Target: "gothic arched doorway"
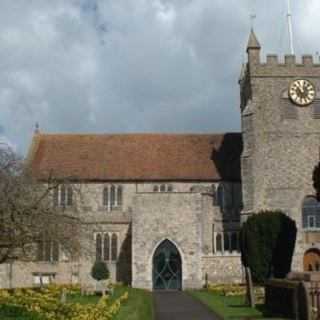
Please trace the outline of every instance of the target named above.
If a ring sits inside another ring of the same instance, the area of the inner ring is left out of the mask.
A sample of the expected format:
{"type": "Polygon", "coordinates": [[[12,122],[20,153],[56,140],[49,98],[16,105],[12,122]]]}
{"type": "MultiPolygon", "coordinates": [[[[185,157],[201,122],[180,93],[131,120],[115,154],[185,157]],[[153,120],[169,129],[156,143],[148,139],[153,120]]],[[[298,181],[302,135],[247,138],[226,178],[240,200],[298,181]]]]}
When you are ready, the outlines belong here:
{"type": "Polygon", "coordinates": [[[316,249],[311,249],[307,251],[306,252],[304,256],[304,262],[303,260],[304,266],[304,271],[320,271],[320,250],[316,249]]]}
{"type": "Polygon", "coordinates": [[[169,240],[165,240],[159,245],[154,254],[153,259],[153,289],[158,290],[182,290],[182,262],[180,254],[177,249],[175,245],[169,240]]]}

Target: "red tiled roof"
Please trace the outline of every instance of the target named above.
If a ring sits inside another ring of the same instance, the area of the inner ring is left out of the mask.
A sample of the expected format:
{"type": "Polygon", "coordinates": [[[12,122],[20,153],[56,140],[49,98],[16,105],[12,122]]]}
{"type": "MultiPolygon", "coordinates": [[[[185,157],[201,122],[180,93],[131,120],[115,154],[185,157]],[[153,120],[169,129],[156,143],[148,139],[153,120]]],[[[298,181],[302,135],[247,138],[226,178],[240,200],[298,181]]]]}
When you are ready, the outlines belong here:
{"type": "Polygon", "coordinates": [[[35,134],[30,153],[29,160],[33,175],[39,179],[46,179],[50,176],[61,179],[66,178],[78,180],[123,181],[150,181],[165,180],[170,181],[177,180],[204,181],[227,180],[240,180],[240,157],[242,149],[241,135],[237,133],[227,134],[103,134],[99,135],[85,134],[35,134]]]}

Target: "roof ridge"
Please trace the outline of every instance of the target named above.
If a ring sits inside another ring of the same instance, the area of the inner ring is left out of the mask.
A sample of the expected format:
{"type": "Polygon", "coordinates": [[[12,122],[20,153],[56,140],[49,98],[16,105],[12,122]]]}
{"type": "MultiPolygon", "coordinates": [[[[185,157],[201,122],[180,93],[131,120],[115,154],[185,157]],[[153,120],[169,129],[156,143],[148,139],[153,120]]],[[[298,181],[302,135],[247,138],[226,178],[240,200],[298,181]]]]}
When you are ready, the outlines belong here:
{"type": "Polygon", "coordinates": [[[168,132],[164,133],[159,132],[159,133],[148,132],[126,133],[60,133],[62,132],[56,133],[39,133],[36,135],[41,136],[93,136],[97,137],[110,136],[189,136],[187,135],[202,136],[214,135],[218,136],[230,134],[241,134],[241,132],[231,131],[229,132],[192,132],[176,133],[172,132],[172,133],[168,132]]]}

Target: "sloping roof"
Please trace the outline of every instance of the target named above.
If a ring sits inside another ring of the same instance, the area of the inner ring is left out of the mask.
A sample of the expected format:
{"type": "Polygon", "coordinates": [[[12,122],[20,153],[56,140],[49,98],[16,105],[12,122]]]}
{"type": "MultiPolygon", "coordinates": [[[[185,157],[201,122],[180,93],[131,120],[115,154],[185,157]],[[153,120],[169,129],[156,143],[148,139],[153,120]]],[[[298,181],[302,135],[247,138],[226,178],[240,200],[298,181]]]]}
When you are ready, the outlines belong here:
{"type": "Polygon", "coordinates": [[[259,42],[253,29],[251,29],[251,30],[248,42],[247,49],[247,50],[252,49],[261,49],[261,46],[259,42]]]}
{"type": "Polygon", "coordinates": [[[241,135],[237,133],[223,134],[103,134],[99,135],[85,134],[40,134],[35,134],[29,156],[29,164],[33,174],[38,179],[46,179],[50,176],[61,179],[67,178],[77,180],[108,181],[172,181],[188,180],[193,181],[240,180],[240,156],[242,149],[241,135]]]}

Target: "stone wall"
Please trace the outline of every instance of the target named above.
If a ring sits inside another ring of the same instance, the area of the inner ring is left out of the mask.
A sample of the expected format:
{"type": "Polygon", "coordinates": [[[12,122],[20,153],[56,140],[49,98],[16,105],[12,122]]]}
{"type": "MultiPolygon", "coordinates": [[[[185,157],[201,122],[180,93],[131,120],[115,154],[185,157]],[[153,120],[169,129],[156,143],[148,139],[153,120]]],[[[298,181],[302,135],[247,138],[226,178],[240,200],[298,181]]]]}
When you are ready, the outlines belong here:
{"type": "Polygon", "coordinates": [[[66,284],[74,282],[78,282],[78,277],[75,275],[79,273],[79,267],[80,267],[78,263],[71,263],[65,262],[53,263],[37,262],[39,263],[27,262],[15,262],[11,264],[2,264],[0,270],[0,288],[32,287],[36,285],[35,280],[35,276],[41,274],[47,274],[54,275],[54,282],[60,284],[66,284]]]}
{"type": "Polygon", "coordinates": [[[242,129],[245,149],[242,158],[242,169],[244,202],[243,221],[252,212],[257,212],[264,209],[281,209],[296,221],[299,230],[293,266],[296,270],[301,270],[303,263],[303,255],[309,245],[304,242],[304,230],[302,230],[302,203],[305,196],[314,194],[312,183],[312,173],[315,166],[319,161],[320,121],[314,116],[315,110],[320,104],[320,64],[313,64],[311,56],[304,56],[301,63],[297,65],[295,56],[286,56],[284,63],[280,63],[277,56],[267,56],[267,63],[260,63],[259,50],[255,49],[255,59],[250,59],[253,54],[249,48],[249,60],[244,78],[239,82],[243,86],[250,86],[250,90],[242,90],[242,92],[250,91],[251,95],[242,100],[242,129]],[[307,107],[300,107],[293,104],[288,97],[288,88],[291,82],[298,78],[306,78],[314,84],[318,93],[315,101],[307,107]]]}
{"type": "Polygon", "coordinates": [[[202,286],[201,253],[202,239],[201,216],[202,211],[201,204],[201,195],[194,193],[182,194],[184,193],[175,193],[171,194],[140,194],[135,197],[135,213],[132,220],[132,234],[133,238],[132,247],[132,263],[133,279],[132,286],[152,290],[152,272],[153,254],[161,242],[167,239],[174,243],[180,253],[182,260],[182,285],[183,289],[190,288],[198,288],[202,286]]]}
{"type": "Polygon", "coordinates": [[[210,283],[240,283],[245,281],[244,269],[242,268],[241,259],[238,253],[234,255],[230,255],[202,256],[202,264],[203,284],[206,280],[210,283]]]}
{"type": "MultiPolygon", "coordinates": [[[[13,263],[11,286],[32,286],[34,282],[33,273],[55,273],[55,282],[66,283],[77,280],[82,283],[93,283],[90,273],[96,255],[95,238],[96,234],[116,234],[118,238],[118,258],[116,262],[107,262],[113,281],[119,281],[130,284],[133,276],[133,285],[140,287],[151,289],[152,253],[160,242],[165,239],[170,239],[176,244],[184,259],[183,282],[183,287],[202,287],[204,279],[201,260],[203,255],[212,255],[214,251],[213,244],[214,231],[233,230],[239,228],[239,208],[230,207],[230,189],[235,193],[237,207],[240,203],[239,183],[223,183],[227,196],[226,210],[222,212],[214,191],[218,189],[219,183],[199,182],[170,182],[174,192],[153,192],[154,185],[161,186],[159,182],[152,183],[127,183],[121,184],[123,188],[123,206],[110,211],[103,204],[102,197],[103,187],[111,184],[93,183],[77,185],[75,189],[80,191],[75,194],[77,207],[67,209],[83,220],[81,236],[81,256],[79,260],[73,263],[65,256],[61,254],[59,263],[13,263]]],[[[0,287],[10,287],[8,265],[0,265],[0,287]]],[[[220,268],[216,257],[207,271],[215,275],[220,272],[214,268],[220,268]]],[[[233,281],[232,271],[229,281],[233,281]]],[[[225,273],[224,282],[228,278],[225,273]]],[[[231,264],[236,260],[231,258],[231,264]]]]}

